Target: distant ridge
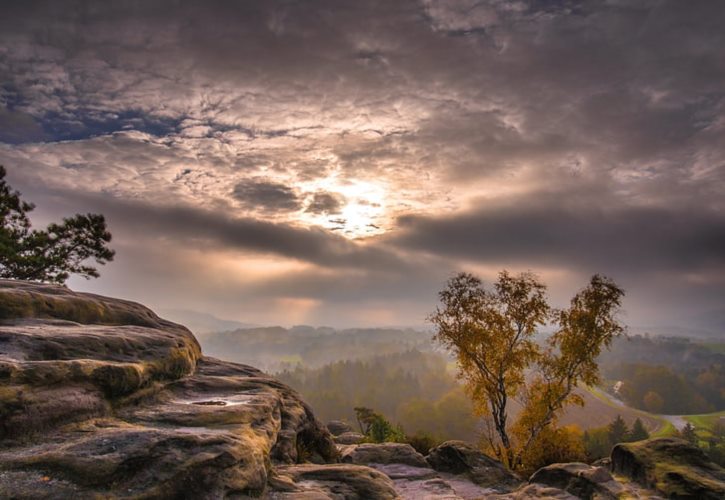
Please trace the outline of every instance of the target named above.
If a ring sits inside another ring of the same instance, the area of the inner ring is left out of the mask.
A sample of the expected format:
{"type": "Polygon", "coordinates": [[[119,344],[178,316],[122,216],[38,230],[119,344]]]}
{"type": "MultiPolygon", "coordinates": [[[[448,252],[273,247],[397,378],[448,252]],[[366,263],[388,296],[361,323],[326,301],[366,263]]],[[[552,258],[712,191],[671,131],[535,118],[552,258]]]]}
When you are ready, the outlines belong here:
{"type": "Polygon", "coordinates": [[[191,310],[177,309],[160,309],[159,312],[162,316],[176,322],[184,325],[196,334],[202,334],[215,332],[230,331],[240,329],[245,329],[258,327],[260,325],[219,318],[211,314],[191,310]]]}

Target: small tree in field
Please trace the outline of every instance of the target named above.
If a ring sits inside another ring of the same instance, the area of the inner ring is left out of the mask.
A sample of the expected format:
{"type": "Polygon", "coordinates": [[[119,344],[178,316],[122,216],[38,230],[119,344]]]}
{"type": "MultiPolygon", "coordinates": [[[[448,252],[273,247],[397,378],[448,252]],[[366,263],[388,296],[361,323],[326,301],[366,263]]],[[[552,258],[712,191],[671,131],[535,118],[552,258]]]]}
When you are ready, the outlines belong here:
{"type": "Polygon", "coordinates": [[[629,440],[630,432],[626,423],[621,415],[617,415],[617,417],[609,424],[608,429],[608,434],[610,442],[613,445],[620,443],[625,442],[629,440]]]}
{"type": "Polygon", "coordinates": [[[641,419],[637,418],[634,423],[632,429],[630,433],[629,440],[632,441],[637,441],[644,440],[649,438],[649,433],[646,429],[641,419]]]}
{"type": "Polygon", "coordinates": [[[439,293],[441,304],[429,319],[436,327],[436,339],[456,356],[460,376],[465,382],[479,412],[490,418],[494,430],[489,435],[489,445],[496,456],[512,469],[521,468],[523,453],[555,419],[567,404],[584,402],[572,392],[580,382],[591,385],[600,381],[596,358],[604,348],[625,331],[615,318],[624,292],[610,280],[598,275],[593,276],[588,286],[575,295],[568,309],[554,310],[548,305],[545,286],[531,272],[513,276],[504,270],[491,290],[486,289],[479,278],[467,273],[461,273],[450,280],[444,290],[439,293]],[[536,329],[551,321],[559,327],[543,346],[535,342],[536,329]],[[509,422],[510,401],[514,397],[524,404],[516,422],[509,422]]]}
{"type": "Polygon", "coordinates": [[[693,444],[698,445],[698,437],[696,433],[693,425],[688,421],[683,428],[679,432],[681,438],[693,444]]]}
{"type": "Polygon", "coordinates": [[[45,231],[33,230],[27,214],[35,208],[33,204],[20,200],[20,193],[12,189],[5,181],[6,170],[0,165],[0,277],[46,282],[64,283],[71,274],[79,274],[85,278],[98,277],[98,271],[85,263],[91,258],[101,265],[114,259],[114,251],[106,246],[111,240],[111,234],[107,231],[104,216],[97,214],[78,214],[72,217],[63,219],[61,224],[50,224],[45,231]]]}

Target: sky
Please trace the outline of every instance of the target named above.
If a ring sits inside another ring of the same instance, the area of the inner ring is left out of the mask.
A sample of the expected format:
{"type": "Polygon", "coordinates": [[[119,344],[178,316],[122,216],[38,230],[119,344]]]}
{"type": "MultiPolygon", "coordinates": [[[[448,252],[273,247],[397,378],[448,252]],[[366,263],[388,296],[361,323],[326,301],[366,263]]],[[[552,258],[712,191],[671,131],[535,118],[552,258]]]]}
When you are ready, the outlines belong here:
{"type": "Polygon", "coordinates": [[[31,218],[37,227],[79,211],[105,213],[117,255],[96,280],[70,279],[71,288],[136,300],[158,309],[186,309],[257,324],[356,326],[423,325],[448,277],[465,269],[490,283],[501,269],[535,272],[548,286],[553,305],[562,306],[597,272],[611,277],[627,291],[622,320],[633,326],[674,326],[725,334],[725,5],[720,1],[609,0],[605,1],[327,0],[91,2],[4,2],[0,19],[0,161],[8,170],[8,182],[37,206],[31,218]]]}

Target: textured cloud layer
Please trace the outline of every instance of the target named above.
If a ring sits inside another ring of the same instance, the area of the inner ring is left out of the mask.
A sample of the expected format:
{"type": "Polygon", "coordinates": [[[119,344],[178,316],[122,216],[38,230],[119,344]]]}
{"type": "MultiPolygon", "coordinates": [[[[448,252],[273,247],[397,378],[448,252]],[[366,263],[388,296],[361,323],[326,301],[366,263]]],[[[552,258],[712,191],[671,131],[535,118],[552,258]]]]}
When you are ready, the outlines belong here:
{"type": "Polygon", "coordinates": [[[124,293],[168,307],[204,308],[254,322],[420,323],[435,302],[435,291],[449,273],[465,267],[491,277],[502,267],[537,270],[552,283],[554,297],[565,298],[594,271],[612,275],[630,290],[628,310],[632,322],[681,325],[717,312],[725,298],[725,106],[725,7],[719,1],[480,1],[476,0],[304,1],[103,4],[96,2],[19,2],[4,6],[0,22],[0,161],[9,168],[9,179],[37,202],[39,223],[62,209],[106,211],[120,249],[118,259],[99,282],[80,285],[108,293],[124,293]],[[131,280],[154,275],[154,286],[131,280]]]}

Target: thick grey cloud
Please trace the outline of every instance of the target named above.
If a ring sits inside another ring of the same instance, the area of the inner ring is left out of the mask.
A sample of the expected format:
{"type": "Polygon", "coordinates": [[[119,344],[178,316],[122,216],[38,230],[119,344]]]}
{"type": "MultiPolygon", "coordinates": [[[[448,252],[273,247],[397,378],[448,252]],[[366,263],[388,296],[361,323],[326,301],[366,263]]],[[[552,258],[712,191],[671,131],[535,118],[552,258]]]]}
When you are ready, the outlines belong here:
{"type": "Polygon", "coordinates": [[[446,217],[407,216],[400,219],[400,231],[391,238],[396,245],[437,255],[489,262],[504,262],[532,267],[553,265],[594,273],[598,271],[636,273],[643,276],[655,272],[689,273],[704,272],[704,281],[709,277],[719,282],[725,274],[725,217],[720,213],[696,207],[678,209],[616,206],[604,207],[578,201],[569,202],[551,197],[538,200],[514,199],[504,204],[484,206],[465,213],[446,217]]]}
{"type": "Polygon", "coordinates": [[[233,197],[244,206],[252,210],[259,209],[272,212],[281,211],[292,211],[299,210],[302,205],[301,201],[295,190],[283,184],[279,183],[256,179],[249,179],[241,181],[234,186],[233,193],[233,197]]]}
{"type": "MultiPolygon", "coordinates": [[[[103,3],[78,1],[16,2],[3,6],[0,18],[0,161],[10,168],[9,178],[24,191],[38,193],[39,212],[68,198],[67,206],[108,212],[117,229],[117,243],[133,256],[133,224],[146,233],[143,242],[164,241],[168,262],[186,262],[183,252],[197,245],[217,252],[250,253],[314,266],[247,283],[270,301],[294,292],[295,299],[314,301],[319,312],[332,303],[351,319],[354,304],[380,311],[374,297],[386,297],[387,309],[417,321],[432,304],[422,291],[458,268],[496,269],[505,265],[548,272],[559,289],[567,289],[591,271],[612,274],[630,282],[641,318],[673,311],[683,295],[680,317],[694,317],[725,299],[722,272],[725,171],[725,30],[725,8],[720,1],[633,0],[629,1],[377,0],[355,1],[312,1],[103,3]]],[[[158,279],[180,296],[171,266],[158,279]]],[[[139,270],[143,263],[120,259],[117,266],[139,270]]],[[[249,290],[230,286],[225,292],[251,298],[249,290]]]]}

